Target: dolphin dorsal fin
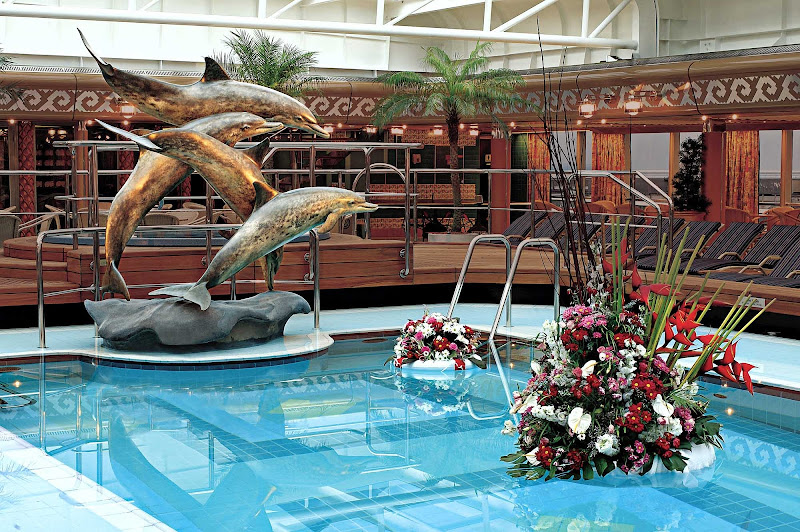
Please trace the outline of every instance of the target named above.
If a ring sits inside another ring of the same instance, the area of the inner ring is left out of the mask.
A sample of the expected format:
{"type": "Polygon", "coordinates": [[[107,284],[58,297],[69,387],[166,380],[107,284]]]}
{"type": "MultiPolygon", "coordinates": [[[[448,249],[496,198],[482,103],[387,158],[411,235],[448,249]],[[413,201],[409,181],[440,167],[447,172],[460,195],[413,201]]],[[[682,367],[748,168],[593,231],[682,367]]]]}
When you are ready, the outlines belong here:
{"type": "Polygon", "coordinates": [[[269,138],[265,138],[253,147],[244,150],[244,154],[260,167],[264,162],[268,153],[270,146],[269,138]]]}
{"type": "Polygon", "coordinates": [[[254,211],[260,207],[271,199],[276,195],[276,191],[267,185],[267,184],[260,181],[254,181],[253,184],[255,191],[255,200],[253,210],[254,211]]]}
{"type": "Polygon", "coordinates": [[[209,57],[205,57],[205,70],[201,80],[203,82],[208,82],[230,80],[230,77],[221,65],[215,60],[209,57]]]}
{"type": "Polygon", "coordinates": [[[141,147],[156,152],[161,152],[162,148],[155,144],[147,138],[108,124],[98,119],[95,119],[96,122],[108,130],[121,136],[137,143],[141,147]]]}
{"type": "Polygon", "coordinates": [[[136,135],[143,136],[149,135],[150,134],[154,132],[154,130],[143,128],[138,128],[130,130],[130,132],[136,135]]]}
{"type": "Polygon", "coordinates": [[[88,42],[82,31],[78,28],[79,35],[83,43],[87,50],[97,63],[103,75],[109,77],[114,76],[115,71],[114,67],[101,58],[97,55],[95,53],[88,42]]]}

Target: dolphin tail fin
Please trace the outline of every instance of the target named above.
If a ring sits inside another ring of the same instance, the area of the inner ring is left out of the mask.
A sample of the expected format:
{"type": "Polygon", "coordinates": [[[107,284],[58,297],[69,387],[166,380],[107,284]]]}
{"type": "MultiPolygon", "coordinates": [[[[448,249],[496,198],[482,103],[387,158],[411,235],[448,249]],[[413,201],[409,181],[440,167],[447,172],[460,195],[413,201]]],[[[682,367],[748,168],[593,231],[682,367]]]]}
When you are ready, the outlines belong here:
{"type": "Polygon", "coordinates": [[[141,147],[156,152],[162,151],[162,149],[147,138],[111,125],[104,122],[98,119],[94,120],[108,130],[118,135],[133,141],[137,143],[141,147]]]}
{"type": "Polygon", "coordinates": [[[268,154],[270,146],[270,142],[269,138],[265,138],[256,145],[246,149],[243,153],[249,158],[254,161],[258,166],[262,165],[268,154]]]}
{"type": "Polygon", "coordinates": [[[206,282],[193,283],[175,285],[169,286],[153,291],[148,295],[167,295],[179,297],[196,304],[200,306],[201,310],[205,310],[210,306],[211,300],[210,292],[208,291],[206,282]]]}
{"type": "Polygon", "coordinates": [[[131,297],[127,286],[122,276],[113,261],[109,261],[105,271],[102,283],[101,290],[102,293],[118,293],[123,295],[126,300],[130,301],[131,297]]]}
{"type": "Polygon", "coordinates": [[[115,72],[114,67],[98,56],[93,50],[87,40],[82,31],[78,28],[79,33],[83,43],[87,50],[90,54],[95,60],[100,68],[104,76],[114,76],[115,72]]]}
{"type": "Polygon", "coordinates": [[[276,190],[262,181],[254,181],[253,185],[255,193],[255,198],[253,206],[253,211],[257,210],[260,207],[278,194],[277,190],[276,190]]]}

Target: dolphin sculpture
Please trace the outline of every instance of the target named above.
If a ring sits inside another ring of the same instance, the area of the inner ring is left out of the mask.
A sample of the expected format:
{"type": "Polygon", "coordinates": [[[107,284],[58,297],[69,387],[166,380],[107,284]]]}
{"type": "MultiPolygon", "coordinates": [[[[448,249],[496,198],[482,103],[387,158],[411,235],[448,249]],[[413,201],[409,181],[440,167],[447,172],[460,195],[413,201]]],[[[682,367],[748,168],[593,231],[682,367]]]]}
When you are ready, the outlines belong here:
{"type": "MultiPolygon", "coordinates": [[[[268,138],[248,150],[237,150],[201,132],[185,127],[167,129],[150,133],[143,136],[117,128],[97,119],[98,123],[110,131],[134,141],[141,147],[178,160],[189,165],[202,176],[242,220],[246,220],[252,213],[256,199],[254,183],[261,183],[266,193],[266,200],[277,195],[277,191],[264,183],[260,169],[269,147],[268,138]]],[[[272,288],[273,277],[282,258],[282,250],[276,250],[261,266],[270,290],[272,288]]]]}
{"type": "Polygon", "coordinates": [[[285,125],[304,130],[326,139],[330,136],[318,123],[312,112],[300,101],[276,90],[253,84],[232,80],[221,66],[213,58],[205,57],[206,68],[201,79],[190,85],[177,85],[116,68],[95,54],[82,32],[78,30],[85,46],[97,63],[106,82],[118,94],[144,112],[170,124],[181,125],[196,119],[225,112],[250,112],[285,125]]]}
{"type": "Polygon", "coordinates": [[[296,237],[316,228],[321,232],[330,231],[340,217],[348,213],[371,212],[376,210],[378,206],[368,202],[361,196],[352,191],[330,187],[310,187],[293,190],[282,194],[267,202],[271,192],[262,182],[255,182],[256,202],[258,206],[251,216],[216,255],[201,278],[195,283],[170,286],[153,291],[149,295],[167,295],[176,296],[195,303],[205,311],[212,301],[209,289],[219,285],[255,260],[279,248],[296,237]]]}
{"type": "MultiPolygon", "coordinates": [[[[118,270],[122,253],[126,244],[151,208],[171,190],[193,172],[192,167],[184,162],[147,150],[142,150],[137,163],[125,184],[116,195],[111,205],[106,225],[105,245],[106,268],[101,288],[102,293],[120,293],[129,301],[130,295],[124,279],[118,270]]],[[[254,136],[274,132],[284,127],[281,123],[267,122],[262,118],[250,113],[224,113],[189,122],[183,128],[204,133],[228,145],[232,145],[239,141],[254,136]]]]}

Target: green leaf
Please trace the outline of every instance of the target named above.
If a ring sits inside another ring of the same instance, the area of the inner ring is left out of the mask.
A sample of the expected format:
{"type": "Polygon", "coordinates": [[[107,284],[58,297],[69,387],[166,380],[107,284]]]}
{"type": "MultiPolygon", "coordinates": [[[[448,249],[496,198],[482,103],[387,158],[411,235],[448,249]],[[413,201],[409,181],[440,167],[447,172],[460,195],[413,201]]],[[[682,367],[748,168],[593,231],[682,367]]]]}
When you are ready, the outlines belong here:
{"type": "Polygon", "coordinates": [[[643,475],[647,473],[652,469],[654,462],[655,455],[651,454],[649,459],[648,461],[642,468],[640,475],[643,475]]]}
{"type": "Polygon", "coordinates": [[[678,453],[672,455],[669,459],[670,465],[672,466],[668,468],[672,470],[677,470],[683,472],[686,467],[687,463],[678,453]]]}
{"type": "Polygon", "coordinates": [[[505,462],[514,462],[519,458],[521,453],[513,453],[501,457],[500,459],[505,462]]]}
{"type": "Polygon", "coordinates": [[[594,472],[591,464],[587,462],[587,463],[584,464],[583,469],[583,478],[586,480],[590,480],[594,478],[594,472]]]}

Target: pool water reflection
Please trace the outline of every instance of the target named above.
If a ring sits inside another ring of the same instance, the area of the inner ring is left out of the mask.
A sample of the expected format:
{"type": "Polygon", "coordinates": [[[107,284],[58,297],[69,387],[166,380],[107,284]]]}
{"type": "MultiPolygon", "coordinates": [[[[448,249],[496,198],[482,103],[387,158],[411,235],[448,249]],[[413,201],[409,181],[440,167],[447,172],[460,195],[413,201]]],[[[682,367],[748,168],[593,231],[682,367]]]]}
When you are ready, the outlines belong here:
{"type": "MultiPolygon", "coordinates": [[[[724,423],[725,451],[719,451],[715,468],[697,476],[661,475],[646,479],[607,478],[588,482],[527,482],[509,478],[499,457],[513,451],[514,439],[499,433],[506,416],[505,395],[496,367],[440,382],[402,377],[383,364],[391,353],[391,341],[376,342],[338,341],[327,355],[275,365],[160,370],[94,365],[73,361],[6,367],[0,378],[5,405],[0,405],[1,425],[177,530],[550,530],[800,530],[800,436],[788,422],[798,417],[797,401],[758,395],[746,411],[739,393],[713,398],[719,387],[708,386],[715,410],[724,423]],[[786,423],[769,423],[756,412],[782,411],[786,423]],[[732,400],[746,417],[724,413],[732,400]]],[[[512,388],[528,379],[524,371],[508,370],[512,388]]]]}

